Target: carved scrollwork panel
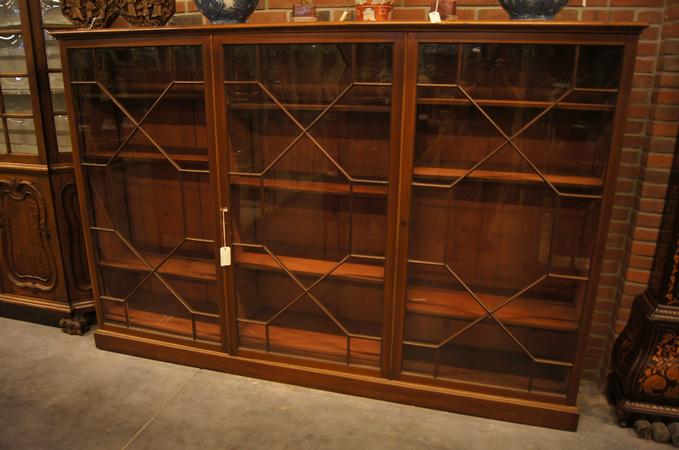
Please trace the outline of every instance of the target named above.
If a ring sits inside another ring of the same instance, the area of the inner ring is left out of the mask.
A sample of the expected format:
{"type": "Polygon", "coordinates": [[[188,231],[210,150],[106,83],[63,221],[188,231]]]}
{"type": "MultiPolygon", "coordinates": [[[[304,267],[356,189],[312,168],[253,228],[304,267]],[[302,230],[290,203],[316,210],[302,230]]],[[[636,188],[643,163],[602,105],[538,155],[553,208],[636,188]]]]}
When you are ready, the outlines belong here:
{"type": "Polygon", "coordinates": [[[42,195],[30,181],[14,179],[8,180],[0,179],[0,242],[4,262],[3,269],[9,281],[18,287],[30,289],[34,291],[50,291],[55,287],[57,279],[56,265],[50,244],[50,233],[47,221],[46,206],[42,195]]]}

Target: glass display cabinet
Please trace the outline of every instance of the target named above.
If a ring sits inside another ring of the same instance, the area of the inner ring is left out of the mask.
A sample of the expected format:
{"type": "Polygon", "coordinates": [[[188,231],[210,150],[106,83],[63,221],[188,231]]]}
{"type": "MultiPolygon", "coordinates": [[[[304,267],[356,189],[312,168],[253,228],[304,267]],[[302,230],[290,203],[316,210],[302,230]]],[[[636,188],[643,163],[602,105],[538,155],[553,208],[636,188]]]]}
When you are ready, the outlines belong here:
{"type": "Polygon", "coordinates": [[[639,24],[480,22],[459,24],[387,24],[275,25],[59,32],[84,225],[100,327],[94,336],[100,348],[348,393],[557,428],[576,429],[578,418],[575,403],[609,218],[639,24]]]}
{"type": "Polygon", "coordinates": [[[94,307],[81,229],[70,142],[58,43],[48,32],[70,27],[61,14],[59,0],[7,0],[0,5],[0,265],[0,313],[12,316],[52,323],[61,321],[66,331],[81,333],[86,324],[82,316],[93,313],[94,307]]]}

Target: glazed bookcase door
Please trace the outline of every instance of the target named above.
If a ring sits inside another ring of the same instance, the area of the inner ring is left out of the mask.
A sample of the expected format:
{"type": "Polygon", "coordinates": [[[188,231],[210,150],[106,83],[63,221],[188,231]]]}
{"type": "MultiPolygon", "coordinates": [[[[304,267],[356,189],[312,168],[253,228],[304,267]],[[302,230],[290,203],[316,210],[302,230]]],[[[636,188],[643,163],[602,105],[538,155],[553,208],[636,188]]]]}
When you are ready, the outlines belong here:
{"type": "Polygon", "coordinates": [[[120,326],[140,330],[159,332],[199,342],[221,343],[217,265],[215,259],[216,209],[214,205],[209,160],[212,154],[205,81],[210,73],[203,46],[194,42],[149,46],[69,48],[67,54],[70,70],[70,89],[74,100],[72,130],[76,134],[87,210],[100,306],[100,314],[105,326],[120,326]]]}
{"type": "Polygon", "coordinates": [[[603,196],[624,47],[599,45],[421,42],[416,45],[417,65],[408,241],[407,272],[401,367],[402,376],[474,389],[511,389],[514,393],[566,396],[573,371],[603,196]]]}
{"type": "Polygon", "coordinates": [[[25,34],[31,30],[26,26],[22,27],[18,1],[11,1],[0,7],[0,161],[37,162],[39,152],[32,98],[32,93],[35,89],[27,60],[25,40],[31,38],[25,34]]]}
{"type": "Polygon", "coordinates": [[[40,0],[42,16],[42,28],[50,93],[53,121],[56,139],[56,149],[58,155],[55,159],[71,162],[72,158],[71,143],[65,97],[63,76],[58,42],[49,32],[60,30],[74,27],[61,12],[62,0],[40,0]]]}
{"type": "Polygon", "coordinates": [[[254,352],[261,357],[297,357],[352,368],[379,369],[384,363],[383,353],[385,318],[388,301],[389,221],[397,140],[393,138],[395,114],[394,42],[320,42],[305,43],[237,44],[223,46],[223,78],[225,105],[228,195],[230,211],[228,229],[233,248],[232,293],[237,351],[254,352]]]}

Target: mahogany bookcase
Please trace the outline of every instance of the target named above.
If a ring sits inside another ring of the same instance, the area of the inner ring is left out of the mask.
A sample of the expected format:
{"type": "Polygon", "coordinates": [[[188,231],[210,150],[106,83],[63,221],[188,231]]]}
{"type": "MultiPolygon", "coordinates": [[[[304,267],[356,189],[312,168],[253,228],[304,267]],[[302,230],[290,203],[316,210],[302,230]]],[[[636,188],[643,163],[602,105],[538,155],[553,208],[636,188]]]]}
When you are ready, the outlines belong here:
{"type": "Polygon", "coordinates": [[[101,328],[94,335],[100,348],[313,387],[477,415],[572,430],[577,426],[576,398],[613,195],[628,95],[640,24],[456,22],[433,26],[425,23],[249,25],[59,32],[84,227],[101,328]]]}

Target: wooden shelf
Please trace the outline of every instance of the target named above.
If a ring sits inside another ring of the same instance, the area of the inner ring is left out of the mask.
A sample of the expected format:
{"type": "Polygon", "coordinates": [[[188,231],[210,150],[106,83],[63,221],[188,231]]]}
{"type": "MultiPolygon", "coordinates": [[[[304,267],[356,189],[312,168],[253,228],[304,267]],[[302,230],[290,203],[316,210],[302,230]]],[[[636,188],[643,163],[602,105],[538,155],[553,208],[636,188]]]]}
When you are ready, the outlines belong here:
{"type": "MultiPolygon", "coordinates": [[[[135,148],[133,149],[125,149],[116,156],[116,159],[135,161],[167,161],[168,165],[172,163],[161,153],[157,149],[141,150],[135,148]]],[[[208,149],[203,149],[205,154],[191,154],[181,153],[178,149],[165,150],[175,162],[183,162],[208,163],[208,149]]],[[[97,163],[106,163],[116,152],[84,152],[82,155],[83,162],[88,163],[96,162],[92,159],[98,159],[97,163]]]]}
{"type": "MultiPolygon", "coordinates": [[[[547,329],[561,331],[577,331],[579,324],[579,318],[576,308],[567,304],[534,299],[522,295],[500,309],[493,315],[505,325],[521,326],[530,328],[547,329]]],[[[434,288],[414,287],[409,287],[407,291],[406,308],[407,313],[428,315],[469,320],[475,320],[484,313],[481,306],[465,291],[454,291],[434,288]]],[[[478,293],[478,298],[491,310],[506,300],[508,297],[482,293],[478,293]]]]}
{"type": "MultiPolygon", "coordinates": [[[[449,380],[453,382],[471,385],[481,385],[491,387],[506,387],[518,389],[527,389],[531,384],[531,378],[527,376],[510,372],[511,367],[507,367],[508,371],[505,374],[497,371],[487,371],[469,368],[456,367],[442,364],[439,367],[438,379],[449,380]]],[[[565,381],[547,377],[533,376],[532,386],[531,392],[564,393],[567,387],[565,381]]],[[[433,366],[429,363],[409,360],[403,364],[408,367],[403,372],[405,376],[425,377],[433,379],[433,366]]]]}
{"type": "MultiPolygon", "coordinates": [[[[537,173],[533,172],[527,173],[506,171],[484,170],[475,170],[466,177],[472,179],[477,179],[504,182],[513,182],[544,183],[544,181],[537,173]]],[[[545,178],[553,184],[557,186],[563,186],[585,188],[603,188],[603,181],[597,177],[589,177],[545,174],[545,178]]],[[[413,167],[413,173],[415,176],[448,178],[454,180],[462,176],[467,173],[467,169],[461,169],[430,167],[421,167],[413,167]]]]}
{"type": "MultiPolygon", "coordinates": [[[[202,259],[184,258],[173,256],[164,263],[157,271],[162,275],[168,275],[182,278],[206,281],[216,281],[216,262],[202,259]]],[[[114,255],[104,255],[99,259],[98,264],[103,267],[128,271],[148,273],[149,269],[146,266],[140,259],[133,255],[116,254],[114,255]]],[[[154,267],[162,261],[165,255],[143,253],[144,258],[154,267]]]]}
{"type": "MultiPolygon", "coordinates": [[[[159,92],[147,93],[134,93],[112,92],[113,97],[119,100],[150,100],[154,101],[158,99],[163,91],[168,85],[164,84],[159,92]]],[[[175,94],[169,92],[162,96],[161,102],[168,100],[172,100],[193,101],[198,100],[202,101],[206,98],[202,92],[175,94]]],[[[102,91],[101,92],[89,93],[79,93],[78,97],[83,99],[90,98],[99,98],[103,97],[110,100],[108,96],[102,91]]],[[[200,84],[196,84],[193,86],[198,86],[203,85],[201,81],[200,84]]]]}
{"type": "MultiPolygon", "coordinates": [[[[189,319],[129,308],[129,317],[130,325],[140,327],[191,337],[193,327],[191,319],[189,319]]],[[[219,324],[200,322],[200,317],[198,316],[196,321],[200,323],[197,327],[196,332],[199,339],[217,342],[221,342],[221,332],[219,324]]],[[[113,306],[109,302],[104,309],[106,320],[111,320],[123,323],[126,323],[124,306],[113,306]]]]}
{"type": "MultiPolygon", "coordinates": [[[[328,277],[346,279],[363,282],[382,284],[384,279],[384,268],[379,266],[346,262],[335,269],[328,277]]],[[[329,272],[338,262],[315,259],[311,259],[286,256],[277,256],[278,258],[288,270],[294,274],[318,276],[321,276],[329,272]]],[[[235,259],[236,264],[243,267],[257,270],[272,271],[284,273],[283,269],[267,254],[244,251],[237,249],[235,259]]]]}
{"type": "MultiPolygon", "coordinates": [[[[271,346],[271,351],[297,354],[301,356],[327,358],[346,363],[347,338],[338,327],[335,333],[324,332],[318,329],[318,318],[310,314],[302,314],[285,312],[285,326],[274,323],[269,326],[271,346]]],[[[379,364],[382,343],[378,340],[370,340],[359,338],[351,338],[351,362],[375,366],[379,364]]],[[[239,330],[240,346],[255,349],[266,349],[264,326],[246,322],[239,322],[239,330]]],[[[382,332],[380,324],[364,322],[361,327],[361,333],[376,336],[381,336],[382,332]]],[[[261,317],[271,317],[272,312],[261,317]]]]}
{"type": "MultiPolygon", "coordinates": [[[[336,104],[329,110],[332,112],[336,111],[347,112],[373,112],[389,113],[392,107],[388,105],[356,105],[336,104]]],[[[229,109],[236,110],[276,110],[283,111],[277,104],[273,103],[243,102],[232,102],[228,104],[229,109]]],[[[289,111],[295,110],[316,111],[324,111],[332,101],[330,100],[326,103],[321,104],[289,103],[282,103],[285,108],[289,111]]]]}
{"type": "MultiPolygon", "coordinates": [[[[307,192],[314,193],[347,194],[351,193],[351,186],[349,182],[344,183],[317,181],[304,181],[284,179],[263,179],[263,187],[271,189],[307,192]]],[[[353,192],[358,194],[369,195],[387,195],[388,186],[385,184],[365,184],[355,183],[353,187],[353,192]]],[[[231,184],[237,185],[259,187],[260,183],[260,178],[247,176],[231,175],[229,179],[231,184]]]]}
{"type": "MultiPolygon", "coordinates": [[[[555,102],[549,101],[508,100],[492,99],[473,99],[479,106],[517,108],[533,108],[545,110],[555,102]]],[[[599,111],[612,111],[616,108],[614,104],[589,103],[561,102],[553,109],[562,110],[599,111]]],[[[417,100],[418,105],[468,105],[473,107],[472,103],[466,98],[455,99],[445,98],[434,98],[422,97],[417,100]]]]}

